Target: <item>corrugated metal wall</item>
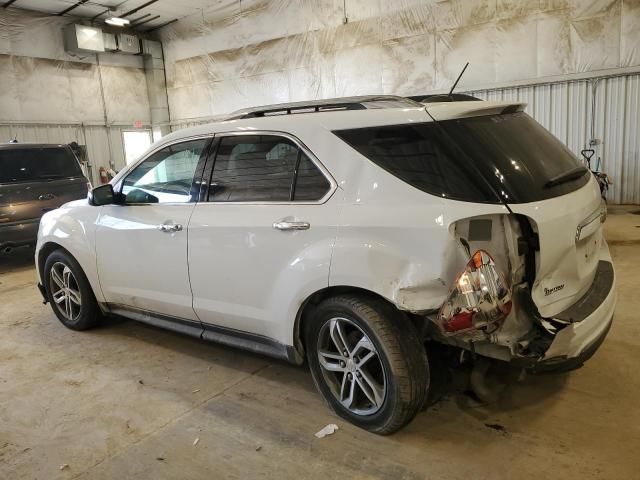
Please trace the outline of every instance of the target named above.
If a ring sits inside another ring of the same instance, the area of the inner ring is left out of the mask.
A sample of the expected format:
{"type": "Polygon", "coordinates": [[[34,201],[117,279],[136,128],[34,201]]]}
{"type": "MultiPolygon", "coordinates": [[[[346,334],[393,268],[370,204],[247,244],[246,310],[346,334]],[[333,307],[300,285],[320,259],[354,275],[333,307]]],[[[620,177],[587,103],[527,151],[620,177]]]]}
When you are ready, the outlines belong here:
{"type": "Polygon", "coordinates": [[[609,202],[619,204],[640,204],[640,74],[558,83],[506,88],[468,92],[485,100],[516,100],[528,102],[527,112],[548,129],[578,155],[582,149],[589,148],[589,139],[598,139],[603,143],[593,147],[596,151],[594,158],[602,158],[600,169],[610,175],[613,181],[608,196],[609,202]]]}
{"type": "Polygon", "coordinates": [[[50,124],[34,123],[32,124],[0,124],[0,142],[6,142],[16,136],[19,142],[24,143],[32,142],[45,143],[69,143],[74,141],[79,144],[87,146],[87,153],[92,172],[91,182],[95,185],[99,183],[98,171],[101,166],[108,167],[110,158],[114,161],[116,170],[121,169],[125,164],[124,149],[122,137],[122,130],[133,127],[114,126],[107,128],[103,126],[91,126],[76,124],[50,124]]]}

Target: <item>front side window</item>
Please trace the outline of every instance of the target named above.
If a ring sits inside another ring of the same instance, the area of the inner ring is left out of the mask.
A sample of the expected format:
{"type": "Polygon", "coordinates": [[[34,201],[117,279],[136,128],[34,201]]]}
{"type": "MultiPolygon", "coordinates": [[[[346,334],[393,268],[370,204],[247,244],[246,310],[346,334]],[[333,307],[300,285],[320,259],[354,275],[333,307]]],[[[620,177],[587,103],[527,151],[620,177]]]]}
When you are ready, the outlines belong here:
{"type": "Polygon", "coordinates": [[[185,203],[190,201],[193,179],[201,154],[209,139],[198,139],[168,146],[153,154],[134,169],[126,178],[123,183],[122,192],[125,196],[125,203],[185,203]]]}
{"type": "Polygon", "coordinates": [[[217,151],[210,186],[208,200],[212,202],[260,202],[317,201],[324,197],[330,188],[330,183],[318,168],[298,146],[288,138],[275,135],[236,135],[222,138],[217,151]]]}

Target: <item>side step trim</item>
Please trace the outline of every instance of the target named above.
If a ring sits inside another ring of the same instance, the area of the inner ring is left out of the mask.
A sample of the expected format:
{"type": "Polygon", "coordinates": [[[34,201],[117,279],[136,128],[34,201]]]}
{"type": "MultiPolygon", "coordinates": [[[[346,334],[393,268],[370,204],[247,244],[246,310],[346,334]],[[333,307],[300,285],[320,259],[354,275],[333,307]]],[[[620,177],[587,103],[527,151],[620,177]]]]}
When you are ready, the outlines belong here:
{"type": "Polygon", "coordinates": [[[284,360],[299,365],[303,363],[303,358],[293,346],[283,344],[271,338],[220,326],[202,323],[196,320],[184,319],[124,305],[109,303],[107,305],[110,313],[123,316],[144,323],[204,340],[246,350],[284,360]]]}

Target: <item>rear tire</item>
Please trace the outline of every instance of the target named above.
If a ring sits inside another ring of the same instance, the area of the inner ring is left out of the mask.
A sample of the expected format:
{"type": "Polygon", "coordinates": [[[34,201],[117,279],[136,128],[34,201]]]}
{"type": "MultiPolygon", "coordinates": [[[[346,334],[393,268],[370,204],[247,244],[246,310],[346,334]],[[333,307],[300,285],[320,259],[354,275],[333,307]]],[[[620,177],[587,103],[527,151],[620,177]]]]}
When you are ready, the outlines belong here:
{"type": "Polygon", "coordinates": [[[412,323],[400,312],[383,300],[375,298],[343,295],[327,299],[315,308],[305,332],[306,354],[315,384],[326,400],[339,416],[364,429],[379,434],[391,434],[409,423],[421,409],[425,401],[429,386],[429,367],[425,349],[412,323]]]}
{"type": "Polygon", "coordinates": [[[46,258],[43,274],[43,282],[46,288],[47,298],[55,314],[62,324],[71,330],[85,330],[96,326],[100,322],[101,314],[91,287],[82,269],[76,260],[63,250],[55,250],[46,258]]]}

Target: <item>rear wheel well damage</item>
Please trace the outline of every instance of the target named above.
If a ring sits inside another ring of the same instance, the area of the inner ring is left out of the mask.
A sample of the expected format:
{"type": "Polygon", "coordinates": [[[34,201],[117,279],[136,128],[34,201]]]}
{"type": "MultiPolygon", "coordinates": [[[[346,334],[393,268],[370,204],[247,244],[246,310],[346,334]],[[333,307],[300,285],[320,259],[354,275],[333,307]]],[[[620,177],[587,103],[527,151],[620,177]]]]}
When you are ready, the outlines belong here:
{"type": "Polygon", "coordinates": [[[300,306],[295,319],[293,336],[294,346],[297,352],[304,357],[305,347],[303,340],[308,321],[316,306],[320,304],[323,300],[340,295],[350,295],[362,298],[366,298],[380,300],[386,303],[402,315],[409,319],[423,336],[426,329],[428,320],[423,316],[415,315],[399,309],[395,304],[386,298],[372,291],[362,288],[344,285],[327,287],[312,294],[305,299],[300,306]]]}

